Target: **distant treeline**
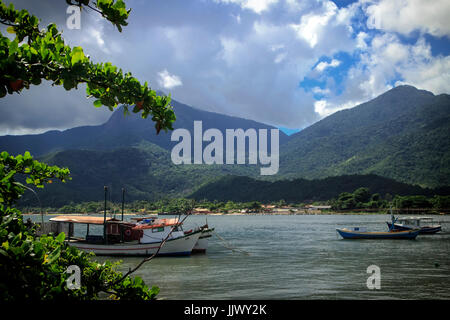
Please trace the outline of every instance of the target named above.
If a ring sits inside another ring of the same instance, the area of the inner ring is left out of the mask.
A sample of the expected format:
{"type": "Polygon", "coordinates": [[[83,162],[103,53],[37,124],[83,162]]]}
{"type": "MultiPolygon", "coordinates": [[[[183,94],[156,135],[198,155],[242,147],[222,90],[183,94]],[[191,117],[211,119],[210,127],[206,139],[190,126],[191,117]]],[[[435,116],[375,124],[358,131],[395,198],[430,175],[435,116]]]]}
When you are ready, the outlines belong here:
{"type": "Polygon", "coordinates": [[[320,179],[311,180],[301,179],[270,181],[259,180],[244,176],[235,176],[231,175],[220,178],[201,187],[189,197],[197,200],[204,199],[211,201],[216,200],[224,202],[230,200],[236,202],[258,201],[262,203],[271,203],[282,199],[290,203],[310,203],[316,201],[327,201],[333,199],[337,199],[341,193],[351,193],[361,187],[367,188],[373,193],[377,193],[385,198],[386,195],[397,195],[401,196],[414,195],[423,195],[429,197],[436,195],[450,195],[450,187],[444,187],[433,189],[425,188],[415,185],[411,185],[383,177],[370,174],[372,175],[350,175],[331,177],[320,179]]]}
{"type": "MultiPolygon", "coordinates": [[[[418,195],[404,196],[387,194],[383,197],[377,193],[372,194],[368,188],[361,187],[351,193],[347,192],[343,192],[335,199],[310,203],[300,203],[288,202],[283,199],[272,203],[270,207],[258,201],[243,202],[225,201],[210,201],[205,199],[198,201],[191,199],[182,198],[170,199],[164,199],[154,202],[142,200],[124,203],[124,213],[136,213],[181,214],[192,213],[194,209],[204,209],[208,212],[252,212],[256,213],[261,212],[270,211],[274,208],[287,208],[300,209],[305,208],[309,205],[326,205],[331,206],[331,211],[349,211],[357,209],[371,211],[377,210],[386,212],[391,208],[395,209],[397,213],[405,213],[411,210],[421,210],[433,213],[444,212],[450,212],[450,196],[442,196],[438,195],[430,196],[418,195]]],[[[22,208],[24,212],[45,213],[57,212],[60,213],[104,213],[105,207],[103,200],[98,202],[93,202],[71,203],[58,208],[47,207],[43,208],[33,207],[26,207],[22,208]]],[[[106,201],[106,209],[109,214],[113,214],[120,215],[122,210],[122,204],[108,201],[106,201]]]]}
{"type": "Polygon", "coordinates": [[[391,208],[400,210],[400,213],[404,213],[410,210],[410,209],[427,211],[431,210],[440,211],[445,211],[450,212],[450,196],[435,195],[431,196],[417,195],[413,195],[403,196],[386,194],[384,198],[378,193],[371,194],[368,188],[361,187],[357,189],[352,193],[344,192],[339,195],[337,199],[332,199],[329,203],[333,210],[375,209],[386,209],[391,208]]]}
{"type": "MultiPolygon", "coordinates": [[[[180,198],[164,199],[153,202],[144,200],[138,200],[124,203],[123,208],[125,213],[135,213],[182,214],[191,213],[194,208],[201,209],[205,209],[210,212],[228,212],[238,210],[246,210],[249,212],[261,212],[263,205],[259,202],[255,201],[249,202],[236,202],[230,201],[224,202],[203,200],[201,201],[196,201],[192,199],[180,198]]],[[[72,203],[59,207],[21,207],[22,211],[28,213],[56,213],[103,213],[105,209],[105,201],[91,202],[72,203]]],[[[106,209],[109,214],[121,214],[122,210],[122,203],[106,201],[106,209]]],[[[287,204],[283,200],[276,203],[279,207],[287,204]]]]}

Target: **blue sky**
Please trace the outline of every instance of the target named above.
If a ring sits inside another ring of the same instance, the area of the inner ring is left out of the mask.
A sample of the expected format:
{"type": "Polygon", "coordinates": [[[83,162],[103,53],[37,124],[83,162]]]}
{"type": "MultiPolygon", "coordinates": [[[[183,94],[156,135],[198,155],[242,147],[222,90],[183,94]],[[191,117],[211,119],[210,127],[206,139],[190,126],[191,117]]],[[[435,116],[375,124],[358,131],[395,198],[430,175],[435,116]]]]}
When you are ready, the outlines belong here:
{"type": "MultiPolygon", "coordinates": [[[[19,8],[26,8],[42,19],[41,26],[53,22],[57,23],[68,43],[82,46],[95,62],[109,61],[125,70],[130,71],[142,81],[148,81],[151,87],[169,93],[179,101],[202,109],[246,118],[280,127],[287,132],[295,132],[339,110],[352,107],[369,100],[400,84],[407,84],[439,94],[450,93],[450,23],[450,0],[425,1],[421,0],[373,1],[220,0],[124,1],[132,11],[127,26],[121,34],[93,11],[82,12],[81,29],[69,30],[66,26],[66,1],[11,1],[19,8]]],[[[45,84],[1,100],[0,134],[38,133],[48,130],[103,123],[110,115],[109,110],[93,108],[91,100],[86,99],[83,89],[67,92],[63,89],[45,84]]]]}

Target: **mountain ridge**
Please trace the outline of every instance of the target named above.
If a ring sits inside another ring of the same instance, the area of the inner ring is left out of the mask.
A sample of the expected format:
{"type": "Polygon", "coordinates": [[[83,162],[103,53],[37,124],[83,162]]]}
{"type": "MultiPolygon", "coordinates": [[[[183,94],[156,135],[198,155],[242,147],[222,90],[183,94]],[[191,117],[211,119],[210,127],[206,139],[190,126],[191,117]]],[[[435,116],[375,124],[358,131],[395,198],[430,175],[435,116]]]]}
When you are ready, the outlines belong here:
{"type": "MultiPolygon", "coordinates": [[[[153,122],[149,119],[143,119],[137,114],[132,113],[128,116],[123,116],[123,106],[114,111],[106,122],[99,125],[83,126],[67,129],[62,131],[54,130],[39,134],[21,135],[12,135],[0,136],[0,146],[12,154],[20,154],[28,151],[35,156],[41,156],[51,152],[73,149],[101,150],[111,150],[115,148],[129,146],[140,143],[141,140],[146,140],[168,150],[177,143],[170,141],[170,131],[157,134],[153,122]]],[[[177,118],[173,125],[174,129],[185,128],[193,134],[193,120],[201,120],[204,130],[211,128],[216,128],[225,133],[226,128],[241,128],[245,130],[250,128],[259,129],[275,129],[275,127],[261,123],[255,121],[198,109],[172,99],[172,105],[177,118]]],[[[290,138],[280,130],[280,143],[284,143],[290,138]]]]}
{"type": "MultiPolygon", "coordinates": [[[[353,108],[339,111],[288,137],[280,132],[280,168],[278,174],[271,176],[259,176],[259,165],[176,165],[171,162],[170,151],[173,145],[168,134],[156,136],[153,122],[134,116],[124,117],[118,109],[104,125],[72,128],[60,133],[53,131],[34,136],[34,140],[24,136],[17,136],[14,143],[5,144],[5,137],[0,137],[0,145],[10,153],[28,150],[40,160],[51,164],[69,167],[75,178],[64,186],[55,184],[39,192],[44,201],[55,202],[57,195],[65,200],[81,201],[85,199],[101,197],[102,185],[112,185],[114,190],[121,190],[121,183],[134,194],[133,199],[153,199],[166,196],[188,196],[215,179],[230,175],[246,176],[268,182],[297,179],[316,180],[341,176],[373,175],[385,178],[384,182],[394,181],[423,188],[434,188],[450,185],[450,95],[445,94],[437,95],[409,86],[400,86],[353,108]],[[139,170],[133,170],[133,166],[138,166],[139,170]]],[[[177,117],[174,127],[192,130],[194,120],[203,120],[203,130],[213,127],[223,131],[227,128],[274,128],[252,121],[208,112],[193,108],[173,100],[174,109],[177,117]]]]}
{"type": "Polygon", "coordinates": [[[449,121],[444,121],[450,117],[450,96],[446,94],[436,96],[429,92],[409,86],[399,86],[367,102],[350,109],[338,111],[294,135],[290,139],[283,147],[283,151],[280,155],[280,175],[291,178],[300,177],[313,179],[345,174],[365,174],[372,173],[410,183],[418,183],[426,186],[449,185],[450,179],[444,176],[450,176],[450,146],[448,142],[450,135],[449,121]],[[405,166],[401,172],[394,172],[397,168],[391,168],[387,173],[382,163],[389,164],[388,157],[405,166]],[[424,174],[420,179],[407,173],[418,169],[423,169],[430,177],[423,180],[424,174]],[[414,162],[409,161],[406,155],[401,154],[401,150],[407,150],[414,162]],[[429,150],[429,154],[417,159],[416,154],[423,154],[422,150],[429,150]],[[439,158],[443,159],[441,164],[439,158]]]}

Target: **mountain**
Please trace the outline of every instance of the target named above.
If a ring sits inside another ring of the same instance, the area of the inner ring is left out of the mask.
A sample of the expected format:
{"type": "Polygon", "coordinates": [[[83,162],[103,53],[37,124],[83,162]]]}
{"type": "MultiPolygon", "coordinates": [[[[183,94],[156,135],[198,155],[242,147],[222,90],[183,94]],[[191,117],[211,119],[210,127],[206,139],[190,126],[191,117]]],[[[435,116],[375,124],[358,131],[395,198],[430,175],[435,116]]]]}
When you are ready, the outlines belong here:
{"type": "MultiPolygon", "coordinates": [[[[186,196],[200,185],[216,177],[231,174],[255,176],[259,175],[259,165],[176,165],[172,163],[171,156],[172,147],[179,142],[170,140],[171,132],[156,134],[153,122],[149,119],[143,119],[137,115],[124,116],[123,109],[120,108],[114,112],[106,123],[96,126],[84,126],[61,131],[52,131],[37,135],[7,136],[0,137],[0,149],[5,150],[12,154],[19,154],[28,151],[39,160],[49,164],[70,168],[72,180],[64,184],[56,182],[37,192],[40,202],[45,205],[58,206],[71,202],[97,200],[103,198],[103,186],[109,186],[111,198],[120,201],[122,187],[126,187],[128,200],[148,199],[156,200],[162,197],[186,196]]],[[[274,129],[274,127],[253,121],[200,110],[172,100],[172,105],[177,118],[173,129],[182,128],[189,130],[193,136],[193,121],[202,121],[203,132],[210,128],[219,129],[225,138],[225,130],[234,128],[251,129],[274,129]]],[[[38,201],[33,194],[27,193],[21,201],[21,205],[37,205],[38,201]]],[[[289,136],[279,131],[280,143],[287,141],[289,136]]],[[[204,146],[209,143],[204,141],[204,146]]]]}
{"type": "MultiPolygon", "coordinates": [[[[98,201],[104,198],[104,185],[109,187],[108,199],[117,202],[121,201],[121,189],[125,187],[127,201],[146,199],[155,201],[165,197],[177,197],[189,195],[199,186],[217,177],[232,174],[246,174],[253,169],[245,166],[174,165],[171,160],[169,151],[148,142],[142,142],[134,147],[125,147],[112,150],[66,150],[39,157],[39,160],[51,165],[56,165],[70,168],[72,180],[62,183],[55,181],[51,184],[47,184],[44,189],[36,190],[39,200],[32,193],[27,192],[21,201],[21,206],[37,206],[40,201],[43,205],[58,207],[71,202],[98,201]]],[[[253,168],[256,176],[256,168],[253,168]]]]}
{"type": "MultiPolygon", "coordinates": [[[[107,122],[98,126],[87,126],[35,135],[0,137],[0,149],[16,155],[27,150],[41,161],[70,168],[73,180],[64,184],[53,183],[37,193],[43,205],[56,206],[72,202],[103,199],[103,186],[110,186],[112,200],[120,201],[121,187],[127,188],[127,200],[149,199],[153,201],[162,197],[197,196],[237,199],[296,199],[323,198],[364,186],[384,192],[394,194],[427,192],[432,188],[450,185],[450,96],[446,94],[437,95],[409,86],[399,86],[372,100],[350,109],[339,111],[289,137],[280,132],[280,168],[277,175],[261,177],[258,165],[174,165],[169,154],[175,142],[170,141],[170,132],[156,135],[153,122],[134,115],[124,117],[121,110],[116,110],[107,122]],[[333,189],[327,190],[326,183],[330,183],[333,189]],[[370,178],[377,185],[373,186],[368,182],[370,178]],[[235,181],[235,176],[246,176],[235,181]],[[311,180],[318,181],[319,188],[311,180]]],[[[237,128],[272,129],[273,127],[252,121],[199,110],[173,100],[172,104],[177,118],[173,128],[187,128],[192,134],[194,120],[202,120],[203,131],[209,128],[218,128],[223,134],[226,129],[237,128]]],[[[22,204],[36,205],[36,200],[32,194],[26,194],[22,204]]]]}
{"type": "Polygon", "coordinates": [[[301,177],[311,179],[353,174],[375,174],[411,184],[432,187],[450,185],[450,96],[446,94],[437,95],[409,86],[399,86],[370,101],[350,109],[339,111],[327,117],[294,135],[290,139],[283,147],[280,157],[280,175],[289,178],[301,177]]]}
{"type": "Polygon", "coordinates": [[[201,187],[188,197],[198,200],[206,199],[210,201],[233,201],[240,202],[259,201],[264,203],[282,200],[298,203],[303,202],[328,200],[338,197],[340,193],[347,192],[351,193],[361,187],[365,187],[369,189],[371,193],[378,193],[384,198],[386,194],[395,195],[429,195],[440,194],[445,195],[450,194],[450,188],[433,189],[423,188],[395,181],[395,180],[374,175],[348,175],[311,180],[301,179],[270,181],[263,181],[243,176],[231,176],[221,177],[201,187]]]}
{"type": "MultiPolygon", "coordinates": [[[[142,141],[151,142],[169,151],[177,143],[171,141],[171,131],[166,132],[161,131],[157,136],[153,121],[146,119],[134,114],[124,116],[122,107],[114,112],[106,123],[96,126],[83,126],[61,131],[50,131],[42,134],[15,136],[0,136],[0,149],[5,150],[12,154],[21,154],[28,150],[34,156],[40,156],[57,151],[78,149],[91,150],[112,150],[122,147],[128,147],[138,144],[142,141]]],[[[193,134],[193,125],[195,120],[202,120],[203,131],[212,128],[218,128],[224,135],[227,128],[241,128],[245,130],[250,128],[259,129],[274,129],[274,127],[250,120],[205,111],[188,106],[172,99],[171,103],[177,119],[173,125],[174,129],[185,128],[193,134]]],[[[280,145],[290,138],[280,130],[280,145]]]]}

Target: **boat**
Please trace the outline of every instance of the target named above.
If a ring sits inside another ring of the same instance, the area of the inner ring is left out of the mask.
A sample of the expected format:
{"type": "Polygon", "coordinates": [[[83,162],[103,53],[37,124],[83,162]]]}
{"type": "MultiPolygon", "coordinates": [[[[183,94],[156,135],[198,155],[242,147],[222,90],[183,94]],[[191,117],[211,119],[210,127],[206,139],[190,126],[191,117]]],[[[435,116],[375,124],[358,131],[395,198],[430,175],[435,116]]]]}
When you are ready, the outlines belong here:
{"type": "Polygon", "coordinates": [[[415,239],[419,233],[420,230],[418,229],[403,231],[374,232],[370,232],[366,230],[366,228],[359,227],[355,227],[350,229],[346,228],[340,229],[336,229],[339,234],[345,239],[415,239]]]}
{"type": "Polygon", "coordinates": [[[407,230],[420,229],[419,234],[434,234],[441,231],[441,225],[433,223],[433,218],[429,217],[401,217],[403,218],[398,218],[393,222],[386,222],[390,230],[396,230],[403,231],[407,230]]]}
{"type": "Polygon", "coordinates": [[[212,238],[212,234],[215,228],[209,228],[208,224],[207,223],[204,225],[199,227],[194,230],[191,230],[185,231],[185,234],[189,234],[193,232],[194,231],[200,231],[201,233],[199,239],[192,250],[192,253],[205,253],[208,247],[208,241],[211,236],[212,238]]]}
{"type": "Polygon", "coordinates": [[[69,246],[75,247],[84,251],[93,252],[97,255],[118,256],[150,256],[155,254],[158,256],[168,255],[172,256],[189,255],[202,234],[201,230],[196,230],[188,234],[184,233],[181,228],[181,223],[178,218],[162,219],[153,218],[147,219],[143,219],[137,222],[129,222],[112,218],[101,217],[75,216],[59,216],[49,219],[53,223],[69,225],[67,242],[69,246]],[[78,238],[73,236],[73,224],[87,224],[87,232],[85,238],[78,238]],[[103,235],[89,235],[89,225],[103,225],[103,235]]]}

